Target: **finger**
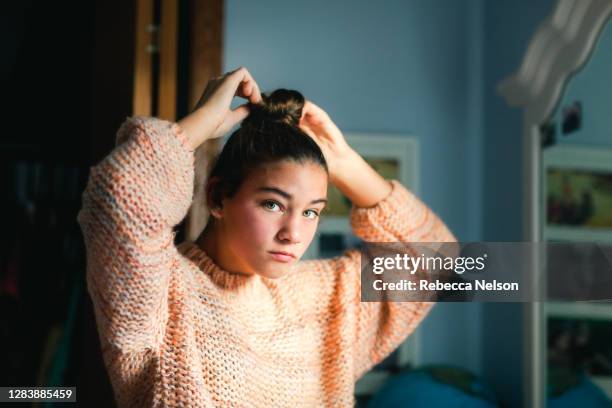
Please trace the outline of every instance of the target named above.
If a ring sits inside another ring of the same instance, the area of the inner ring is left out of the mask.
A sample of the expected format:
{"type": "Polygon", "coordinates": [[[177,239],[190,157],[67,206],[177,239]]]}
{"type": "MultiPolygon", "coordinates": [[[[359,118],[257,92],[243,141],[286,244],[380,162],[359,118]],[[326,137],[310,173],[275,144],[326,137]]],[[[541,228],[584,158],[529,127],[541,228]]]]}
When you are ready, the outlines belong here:
{"type": "Polygon", "coordinates": [[[243,120],[247,117],[249,113],[249,109],[247,104],[243,104],[238,107],[230,112],[227,117],[227,121],[230,128],[232,127],[243,120]]]}
{"type": "Polygon", "coordinates": [[[253,95],[256,101],[256,102],[253,103],[260,103],[262,100],[261,92],[259,86],[255,81],[254,83],[255,87],[254,92],[255,94],[253,95]]]}
{"type": "Polygon", "coordinates": [[[303,107],[302,112],[302,118],[311,117],[316,117],[316,116],[320,110],[320,108],[309,100],[306,100],[303,107]]]}
{"type": "Polygon", "coordinates": [[[307,110],[308,114],[312,114],[313,115],[318,114],[322,114],[326,113],[323,109],[314,103],[310,101],[308,101],[308,105],[307,110]]]}
{"type": "Polygon", "coordinates": [[[253,79],[248,79],[242,82],[242,87],[243,91],[241,96],[246,99],[248,99],[250,103],[256,104],[261,102],[261,95],[259,89],[257,85],[253,79]]]}
{"type": "Polygon", "coordinates": [[[232,95],[244,97],[244,91],[242,82],[245,77],[245,73],[248,74],[248,72],[244,67],[241,67],[229,72],[224,75],[221,86],[226,88],[230,88],[233,90],[232,95]]]}
{"type": "Polygon", "coordinates": [[[299,128],[303,131],[309,136],[316,141],[317,141],[317,138],[315,134],[309,127],[304,125],[300,125],[299,128]]]}
{"type": "Polygon", "coordinates": [[[225,75],[229,75],[228,76],[236,73],[242,70],[245,70],[246,68],[242,66],[240,66],[238,67],[232,71],[230,71],[225,75]]]}
{"type": "Polygon", "coordinates": [[[302,111],[302,119],[310,110],[311,103],[310,101],[306,99],[303,106],[302,111]]]}
{"type": "Polygon", "coordinates": [[[321,108],[315,104],[308,100],[308,104],[305,103],[305,110],[303,110],[303,118],[314,124],[324,124],[330,122],[329,115],[321,108]]]}
{"type": "Polygon", "coordinates": [[[234,82],[235,89],[237,90],[236,95],[237,95],[249,100],[252,103],[257,103],[261,102],[261,96],[257,86],[256,82],[246,68],[242,67],[233,72],[231,76],[234,82]],[[257,92],[254,92],[253,86],[257,87],[257,92]]]}
{"type": "Polygon", "coordinates": [[[234,71],[229,75],[229,79],[230,79],[237,90],[241,88],[243,84],[243,82],[247,82],[251,77],[251,76],[247,69],[243,67],[240,67],[234,71]]]}
{"type": "Polygon", "coordinates": [[[248,98],[251,96],[254,88],[254,86],[252,82],[243,82],[244,96],[248,98]]]}
{"type": "Polygon", "coordinates": [[[302,115],[300,118],[300,122],[307,122],[313,124],[320,122],[320,116],[317,112],[310,110],[302,110],[302,115]]]}

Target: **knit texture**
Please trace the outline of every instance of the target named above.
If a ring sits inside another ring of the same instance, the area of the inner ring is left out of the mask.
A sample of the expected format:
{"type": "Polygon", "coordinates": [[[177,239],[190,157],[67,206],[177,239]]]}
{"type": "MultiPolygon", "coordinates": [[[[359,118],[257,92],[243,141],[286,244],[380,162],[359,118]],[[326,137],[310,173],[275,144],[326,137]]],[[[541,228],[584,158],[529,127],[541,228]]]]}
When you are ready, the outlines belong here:
{"type": "MultiPolygon", "coordinates": [[[[116,148],[91,171],[78,218],[87,248],[87,287],[93,303],[104,359],[119,407],[210,407],[215,406],[256,407],[348,407],[354,405],[354,383],[366,372],[400,345],[425,316],[432,306],[430,302],[360,303],[360,252],[352,249],[333,259],[298,262],[283,278],[275,279],[231,273],[221,269],[196,244],[187,242],[175,247],[173,228],[186,215],[193,196],[194,156],[187,144],[186,136],[178,125],[157,118],[129,118],[118,131],[116,148]]],[[[393,181],[393,189],[389,196],[371,208],[352,208],[350,218],[354,234],[369,242],[442,242],[456,240],[436,215],[397,181],[393,181]]]]}

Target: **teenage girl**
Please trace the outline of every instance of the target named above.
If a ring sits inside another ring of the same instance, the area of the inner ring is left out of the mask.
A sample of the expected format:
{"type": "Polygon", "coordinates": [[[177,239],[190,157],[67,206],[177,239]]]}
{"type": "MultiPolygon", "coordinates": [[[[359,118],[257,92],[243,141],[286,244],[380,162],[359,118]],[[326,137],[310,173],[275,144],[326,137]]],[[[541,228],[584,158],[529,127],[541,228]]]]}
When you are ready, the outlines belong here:
{"type": "Polygon", "coordinates": [[[367,242],[447,242],[456,240],[439,218],[399,182],[382,179],[349,145],[327,113],[295,91],[279,90],[264,96],[246,68],[240,68],[210,81],[196,109],[177,123],[142,117],[128,119],[117,132],[117,147],[100,163],[92,168],[78,218],[87,244],[87,284],[94,306],[104,359],[119,407],[187,407],[232,406],[239,407],[354,406],[354,382],[401,344],[430,310],[432,302],[360,302],[360,251],[351,249],[335,259],[299,261],[312,240],[326,202],[329,181],[353,202],[350,219],[354,233],[367,242]],[[194,194],[194,150],[207,140],[220,137],[240,122],[211,168],[206,188],[210,220],[197,241],[174,245],[173,227],[185,217],[194,194]],[[235,95],[249,102],[231,111],[230,106],[235,95]]]}

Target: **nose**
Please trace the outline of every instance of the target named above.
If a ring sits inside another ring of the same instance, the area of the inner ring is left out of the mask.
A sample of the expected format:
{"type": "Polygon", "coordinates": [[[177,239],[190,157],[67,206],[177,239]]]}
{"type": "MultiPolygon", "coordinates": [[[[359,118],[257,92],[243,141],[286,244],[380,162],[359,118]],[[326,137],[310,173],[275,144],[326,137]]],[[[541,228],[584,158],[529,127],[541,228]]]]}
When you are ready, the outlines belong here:
{"type": "Polygon", "coordinates": [[[301,242],[300,221],[300,217],[292,214],[288,214],[284,221],[277,235],[278,240],[283,243],[292,244],[297,244],[301,242]]]}

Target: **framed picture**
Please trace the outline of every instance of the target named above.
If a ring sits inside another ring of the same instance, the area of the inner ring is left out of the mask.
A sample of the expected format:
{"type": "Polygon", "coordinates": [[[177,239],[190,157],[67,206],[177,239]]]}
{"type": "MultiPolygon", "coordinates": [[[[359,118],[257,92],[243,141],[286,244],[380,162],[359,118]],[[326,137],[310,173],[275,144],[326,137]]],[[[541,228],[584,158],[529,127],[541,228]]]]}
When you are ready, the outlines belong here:
{"type": "MultiPolygon", "coordinates": [[[[396,135],[349,133],[344,136],[352,148],[356,151],[378,172],[386,179],[396,179],[412,191],[418,194],[419,187],[418,182],[419,156],[417,139],[407,135],[396,135]]],[[[322,214],[317,234],[303,259],[330,258],[341,254],[347,249],[360,246],[360,240],[352,234],[349,219],[352,203],[335,186],[330,185],[328,191],[328,205],[322,214]]]]}
{"type": "Polygon", "coordinates": [[[545,149],[543,154],[542,185],[542,218],[544,225],[543,235],[545,240],[578,242],[583,241],[612,242],[612,149],[582,147],[563,145],[545,149]]]}

